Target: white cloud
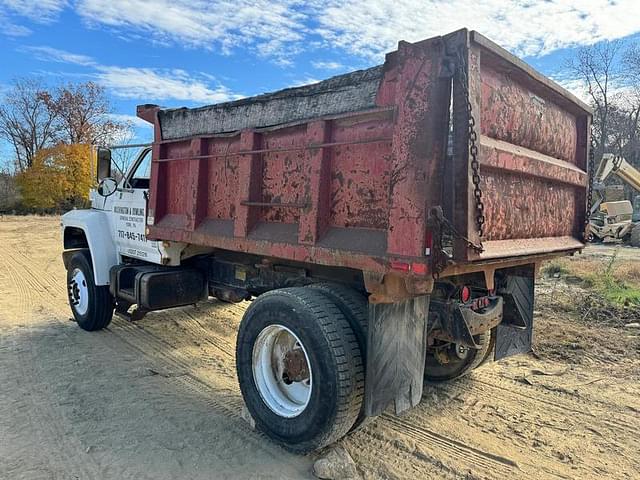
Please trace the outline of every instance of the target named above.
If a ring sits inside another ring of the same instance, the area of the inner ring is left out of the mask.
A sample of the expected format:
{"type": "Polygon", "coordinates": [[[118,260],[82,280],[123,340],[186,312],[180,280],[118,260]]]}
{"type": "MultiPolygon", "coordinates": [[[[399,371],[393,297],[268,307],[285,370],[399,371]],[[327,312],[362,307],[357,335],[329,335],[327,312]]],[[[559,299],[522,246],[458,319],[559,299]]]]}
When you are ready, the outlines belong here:
{"type": "MultiPolygon", "coordinates": [[[[631,99],[636,101],[640,92],[637,87],[623,83],[621,77],[612,77],[608,86],[608,93],[609,101],[619,106],[624,106],[631,99]]],[[[583,79],[571,77],[563,73],[549,77],[587,104],[592,104],[592,99],[589,94],[588,87],[583,79]]]]}
{"type": "MultiPolygon", "coordinates": [[[[287,66],[298,52],[323,45],[342,48],[348,52],[369,60],[381,61],[383,53],[395,49],[398,40],[417,41],[465,27],[477,30],[518,55],[542,55],[558,49],[624,37],[640,31],[640,2],[633,0],[525,0],[518,1],[488,0],[481,2],[470,0],[311,0],[227,0],[212,2],[205,0],[78,0],[76,10],[89,24],[109,26],[126,35],[134,35],[165,44],[173,42],[186,46],[199,47],[230,53],[237,47],[249,47],[262,56],[273,58],[287,66]]],[[[318,69],[337,69],[338,62],[318,62],[318,69]]]]}
{"type": "Polygon", "coordinates": [[[95,65],[96,62],[91,57],[84,55],[71,53],[66,51],[47,46],[25,46],[20,50],[32,53],[38,60],[45,61],[49,61],[63,63],[69,63],[84,66],[90,66],[95,65]]]}
{"type": "Polygon", "coordinates": [[[203,81],[189,76],[186,72],[176,71],[164,71],[148,68],[108,66],[97,66],[98,72],[97,76],[100,83],[113,91],[114,95],[125,98],[133,98],[141,101],[152,100],[173,100],[190,101],[198,103],[217,103],[239,98],[227,88],[221,85],[213,87],[203,81]]]}
{"type": "MultiPolygon", "coordinates": [[[[0,31],[13,36],[29,34],[29,29],[13,21],[20,17],[43,23],[54,21],[63,9],[70,7],[89,25],[111,28],[119,38],[151,42],[157,45],[195,47],[229,54],[240,48],[247,48],[260,56],[270,58],[282,65],[291,65],[295,56],[301,52],[328,47],[341,49],[371,62],[381,62],[383,54],[396,48],[398,40],[417,41],[465,27],[477,30],[518,55],[540,56],[561,48],[592,44],[599,41],[620,38],[640,32],[640,2],[633,0],[489,0],[482,2],[471,0],[135,0],[0,0],[0,31]]],[[[318,61],[317,69],[337,70],[339,63],[318,61]]]]}
{"type": "Polygon", "coordinates": [[[315,69],[326,70],[337,70],[342,69],[345,67],[341,63],[333,61],[311,61],[312,65],[315,69]]]}
{"type": "Polygon", "coordinates": [[[46,46],[28,46],[21,49],[31,53],[40,61],[74,64],[90,68],[92,72],[88,76],[95,78],[97,82],[112,91],[113,95],[123,98],[137,99],[141,102],[175,100],[199,103],[218,103],[242,97],[232,92],[226,87],[218,82],[210,75],[192,74],[182,69],[161,69],[102,65],[96,62],[92,57],[46,46]]]}
{"type": "Polygon", "coordinates": [[[398,40],[416,41],[465,27],[477,30],[516,54],[539,56],[561,48],[579,45],[588,45],[603,40],[621,38],[640,31],[640,3],[636,0],[539,0],[519,1],[487,0],[480,2],[469,0],[393,0],[317,0],[319,26],[317,32],[334,45],[365,58],[382,59],[381,54],[395,48],[398,40]]]}
{"type": "Polygon", "coordinates": [[[21,37],[30,35],[33,31],[26,26],[17,21],[26,18],[33,22],[43,24],[48,24],[54,22],[58,17],[60,13],[67,5],[67,0],[0,0],[0,34],[10,37],[21,37]]]}
{"type": "Polygon", "coordinates": [[[5,12],[9,12],[15,15],[29,18],[31,20],[40,23],[47,23],[56,20],[61,11],[68,5],[67,0],[1,0],[0,6],[5,12]]]}
{"type": "Polygon", "coordinates": [[[0,11],[0,33],[10,37],[18,37],[27,36],[32,33],[29,28],[19,25],[13,23],[5,16],[0,11]]]}
{"type": "Polygon", "coordinates": [[[285,88],[292,88],[309,85],[317,83],[321,81],[322,80],[316,79],[317,78],[307,76],[307,77],[302,78],[295,80],[289,85],[285,88]]]}
{"type": "Polygon", "coordinates": [[[110,118],[114,121],[120,122],[132,125],[133,127],[143,129],[150,129],[154,126],[152,124],[138,117],[133,115],[121,114],[109,114],[110,118]]]}
{"type": "Polygon", "coordinates": [[[91,24],[100,24],[135,33],[143,33],[156,41],[173,41],[186,46],[202,47],[227,53],[240,46],[253,46],[263,55],[279,58],[285,62],[291,54],[291,44],[302,40],[305,29],[303,22],[304,15],[296,11],[295,6],[299,4],[299,0],[225,0],[213,2],[206,0],[79,0],[76,7],[78,13],[91,24]]]}

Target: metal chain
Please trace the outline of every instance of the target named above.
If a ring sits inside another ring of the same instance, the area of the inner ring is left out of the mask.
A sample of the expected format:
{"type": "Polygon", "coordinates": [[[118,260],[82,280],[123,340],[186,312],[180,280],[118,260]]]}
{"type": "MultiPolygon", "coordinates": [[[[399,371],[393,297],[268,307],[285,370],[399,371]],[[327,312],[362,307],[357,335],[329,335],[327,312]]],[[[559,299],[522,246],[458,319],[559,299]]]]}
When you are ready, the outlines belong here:
{"type": "MultiPolygon", "coordinates": [[[[484,204],[482,198],[483,193],[481,187],[480,166],[478,158],[478,136],[476,130],[476,122],[473,113],[470,95],[468,78],[466,69],[467,63],[462,51],[458,51],[458,57],[457,68],[463,93],[466,98],[468,118],[468,144],[469,154],[471,158],[473,193],[475,201],[476,215],[476,224],[479,237],[482,238],[484,233],[485,218],[484,211],[484,204]]],[[[472,248],[477,251],[483,251],[482,242],[477,247],[474,243],[472,248]]]]}
{"type": "Polygon", "coordinates": [[[482,253],[484,250],[481,244],[476,244],[466,237],[457,231],[454,226],[443,214],[441,207],[438,206],[431,209],[430,215],[433,220],[437,222],[443,232],[445,231],[451,234],[453,237],[458,238],[466,242],[468,247],[474,250],[478,253],[482,253]]]}
{"type": "MultiPolygon", "coordinates": [[[[588,180],[587,201],[585,217],[584,223],[587,227],[590,221],[591,211],[593,200],[593,189],[595,170],[595,143],[593,133],[591,133],[591,138],[588,159],[588,180]]],[[[586,229],[585,227],[585,235],[587,235],[586,229]]]]}
{"type": "MultiPolygon", "coordinates": [[[[483,236],[485,223],[484,206],[482,198],[483,193],[481,187],[480,165],[478,158],[478,135],[476,131],[476,124],[470,99],[468,78],[466,70],[467,63],[465,59],[464,50],[457,53],[456,70],[458,74],[463,94],[466,98],[466,105],[468,120],[468,142],[467,146],[471,161],[473,192],[475,201],[476,219],[476,224],[480,240],[483,236]]],[[[433,278],[436,280],[451,260],[444,250],[442,244],[443,233],[447,232],[455,238],[463,240],[469,249],[473,250],[478,254],[484,251],[482,241],[475,243],[471,240],[457,231],[453,224],[443,215],[442,208],[438,206],[431,209],[429,221],[433,236],[431,256],[431,269],[433,278]]]]}

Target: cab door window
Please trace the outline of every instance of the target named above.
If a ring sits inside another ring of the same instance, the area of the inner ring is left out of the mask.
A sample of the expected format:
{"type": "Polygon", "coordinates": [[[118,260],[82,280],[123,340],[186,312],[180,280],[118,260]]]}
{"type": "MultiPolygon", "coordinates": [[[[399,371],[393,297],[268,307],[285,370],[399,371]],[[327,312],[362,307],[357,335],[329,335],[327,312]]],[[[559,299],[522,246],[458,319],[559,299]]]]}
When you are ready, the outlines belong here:
{"type": "Polygon", "coordinates": [[[150,185],[151,157],[151,150],[148,150],[130,175],[128,182],[130,187],[134,189],[148,189],[150,185]]]}

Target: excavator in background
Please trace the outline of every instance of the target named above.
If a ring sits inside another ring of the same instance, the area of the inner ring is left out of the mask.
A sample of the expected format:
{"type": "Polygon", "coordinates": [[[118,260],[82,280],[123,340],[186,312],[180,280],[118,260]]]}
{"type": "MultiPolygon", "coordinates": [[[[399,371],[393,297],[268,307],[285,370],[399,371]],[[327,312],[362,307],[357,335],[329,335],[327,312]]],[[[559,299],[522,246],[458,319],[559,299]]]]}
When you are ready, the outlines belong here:
{"type": "Polygon", "coordinates": [[[620,240],[634,247],[640,247],[640,209],[637,210],[633,207],[640,207],[640,196],[636,196],[633,205],[629,200],[613,201],[605,201],[605,181],[614,174],[624,182],[640,193],[640,171],[633,166],[623,158],[612,154],[604,154],[594,178],[593,183],[594,192],[596,196],[591,207],[588,240],[592,242],[601,242],[615,240],[620,240]]]}

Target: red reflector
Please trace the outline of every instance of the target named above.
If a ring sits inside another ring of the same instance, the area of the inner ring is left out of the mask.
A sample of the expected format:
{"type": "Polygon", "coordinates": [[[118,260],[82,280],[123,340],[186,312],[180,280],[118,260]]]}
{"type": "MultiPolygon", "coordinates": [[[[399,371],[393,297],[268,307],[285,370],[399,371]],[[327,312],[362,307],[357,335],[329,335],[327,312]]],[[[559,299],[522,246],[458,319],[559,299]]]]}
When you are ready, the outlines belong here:
{"type": "Polygon", "coordinates": [[[464,286],[461,290],[460,297],[462,302],[464,303],[468,302],[471,297],[471,293],[470,289],[466,286],[464,286]]]}
{"type": "Polygon", "coordinates": [[[412,266],[412,270],[415,274],[420,275],[426,275],[427,271],[427,268],[425,264],[414,263],[412,266]]]}
{"type": "Polygon", "coordinates": [[[405,262],[393,261],[390,262],[390,267],[393,269],[402,271],[407,272],[410,270],[410,264],[405,262]]]}
{"type": "Polygon", "coordinates": [[[431,231],[427,231],[425,235],[425,255],[430,255],[432,246],[433,239],[431,231]]]}

